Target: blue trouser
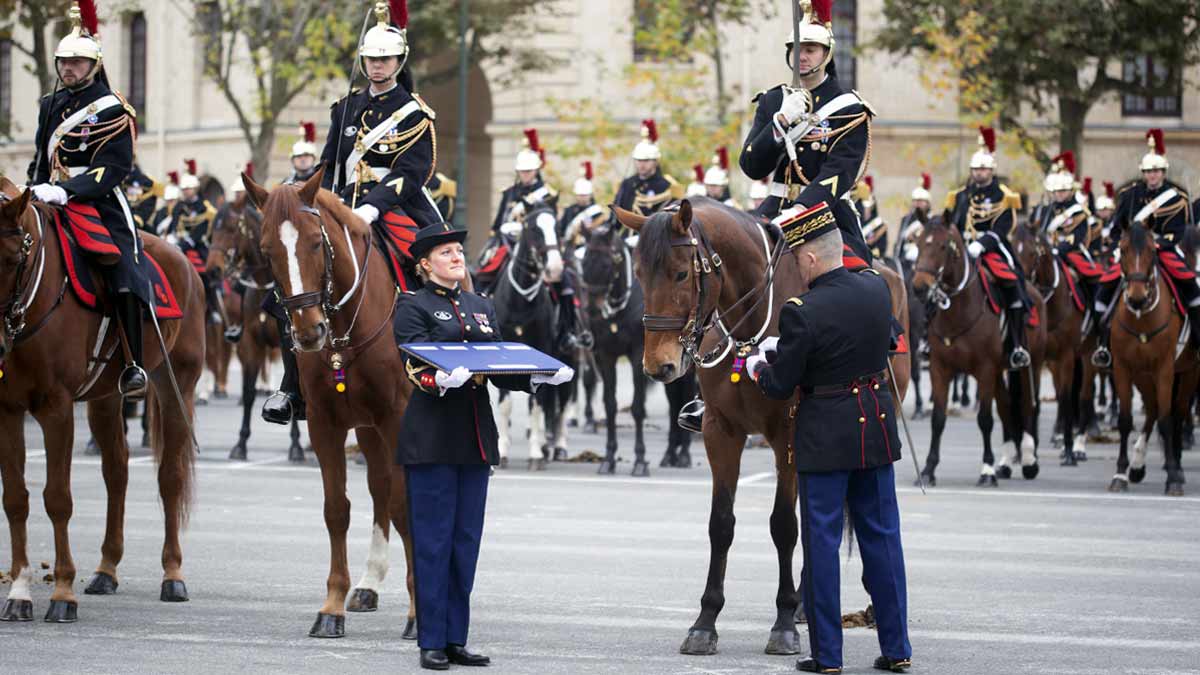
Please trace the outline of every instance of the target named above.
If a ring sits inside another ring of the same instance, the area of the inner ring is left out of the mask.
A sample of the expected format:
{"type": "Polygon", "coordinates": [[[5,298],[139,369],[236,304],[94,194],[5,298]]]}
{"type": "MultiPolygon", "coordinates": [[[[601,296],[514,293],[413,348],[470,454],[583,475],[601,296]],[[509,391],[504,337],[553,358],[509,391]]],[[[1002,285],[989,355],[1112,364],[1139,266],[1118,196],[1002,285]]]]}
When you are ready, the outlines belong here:
{"type": "Polygon", "coordinates": [[[807,617],[811,654],[822,666],[842,667],[842,632],[840,596],[839,553],[844,522],[843,507],[848,505],[858,540],[864,568],[863,579],[873,604],[882,655],[894,658],[912,658],[907,629],[906,582],[892,464],[874,469],[799,474],[799,496],[804,566],[801,577],[803,604],[807,617]]]}
{"type": "Polygon", "coordinates": [[[447,644],[463,645],[467,643],[470,616],[469,597],[473,586],[482,533],[490,466],[483,465],[419,464],[406,466],[406,472],[413,554],[419,646],[423,649],[444,649],[447,644]]]}

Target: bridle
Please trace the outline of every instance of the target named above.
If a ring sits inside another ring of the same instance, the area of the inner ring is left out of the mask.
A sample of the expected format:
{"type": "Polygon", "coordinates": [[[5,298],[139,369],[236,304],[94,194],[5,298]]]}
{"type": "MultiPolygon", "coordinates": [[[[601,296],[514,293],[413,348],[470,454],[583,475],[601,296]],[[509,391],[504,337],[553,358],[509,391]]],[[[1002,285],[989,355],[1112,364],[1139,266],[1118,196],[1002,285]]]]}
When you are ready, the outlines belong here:
{"type": "MultiPolygon", "coordinates": [[[[20,259],[16,267],[14,285],[11,295],[0,304],[0,309],[3,313],[4,330],[6,338],[12,343],[26,328],[25,315],[36,298],[43,276],[45,265],[45,242],[42,212],[38,208],[33,207],[38,229],[37,251],[34,257],[35,270],[31,268],[28,278],[24,277],[35,241],[32,234],[19,226],[9,227],[0,229],[0,238],[21,237],[20,259]]],[[[5,195],[0,201],[9,201],[5,195]]]]}
{"type": "MultiPolygon", "coordinates": [[[[673,237],[670,241],[671,248],[692,248],[693,285],[698,301],[686,317],[644,314],[643,321],[645,329],[650,332],[665,332],[680,331],[679,341],[686,355],[700,368],[712,368],[724,360],[733,347],[743,348],[757,344],[767,331],[773,316],[774,277],[778,263],[785,248],[784,238],[780,236],[772,250],[765,230],[759,228],[768,262],[763,279],[723,311],[727,314],[753,299],[740,319],[728,328],[724,324],[718,302],[714,301],[712,310],[705,312],[710,283],[706,283],[710,276],[719,283],[724,262],[712,246],[699,220],[693,216],[685,235],[673,237]],[[749,340],[736,340],[733,335],[755,312],[765,299],[768,303],[766,315],[758,331],[749,340]],[[703,354],[698,351],[707,332],[715,327],[722,335],[713,348],[703,354]]],[[[674,211],[676,207],[659,212],[666,214],[674,211]]]]}
{"type": "Polygon", "coordinates": [[[270,276],[270,262],[264,258],[258,242],[261,236],[261,231],[256,231],[250,225],[246,210],[240,212],[236,227],[236,237],[234,244],[225,250],[225,254],[228,266],[225,276],[226,280],[235,277],[238,284],[250,289],[267,291],[274,289],[277,285],[272,276],[270,282],[258,282],[254,275],[265,272],[270,276]]]}
{"type": "Polygon", "coordinates": [[[342,226],[354,271],[354,282],[351,287],[337,302],[333,302],[334,292],[334,270],[335,254],[321,211],[314,207],[301,204],[299,210],[303,213],[315,216],[321,233],[324,262],[320,290],[300,293],[279,299],[282,306],[289,312],[298,312],[309,307],[320,306],[327,321],[331,320],[359,290],[361,284],[363,288],[348,327],[342,337],[331,337],[331,347],[342,348],[349,344],[350,336],[356,323],[366,295],[365,282],[371,258],[371,242],[369,238],[365,255],[365,263],[360,267],[348,226],[344,222],[342,226]]]}
{"type": "MultiPolygon", "coordinates": [[[[1122,283],[1124,287],[1125,307],[1139,319],[1145,314],[1152,313],[1157,307],[1161,298],[1158,281],[1159,270],[1152,253],[1148,273],[1136,271],[1126,274],[1122,267],[1122,283]],[[1148,307],[1138,310],[1134,309],[1130,304],[1130,283],[1142,282],[1147,284],[1149,292],[1153,299],[1148,307]]],[[[1137,261],[1135,256],[1130,263],[1136,265],[1137,261]]]]}
{"type": "Polygon", "coordinates": [[[961,250],[958,242],[947,229],[947,238],[946,245],[949,253],[961,258],[963,263],[962,277],[958,284],[952,288],[946,286],[944,279],[949,254],[938,268],[934,269],[918,264],[914,272],[923,272],[932,276],[935,282],[929,292],[929,299],[936,305],[939,310],[946,311],[951,305],[952,299],[962,293],[974,279],[967,253],[961,250]]]}
{"type": "Polygon", "coordinates": [[[545,266],[544,256],[545,250],[544,244],[540,249],[529,246],[526,240],[531,227],[537,227],[536,221],[531,218],[538,210],[526,214],[522,222],[523,226],[521,235],[514,245],[510,261],[507,266],[506,275],[509,283],[517,294],[527,302],[532,303],[544,287],[543,273],[545,266]],[[528,286],[522,286],[517,280],[514,274],[514,270],[518,265],[522,265],[523,269],[533,272],[533,280],[528,286]],[[523,264],[522,252],[527,245],[533,254],[529,256],[531,263],[527,265],[523,264]]]}
{"type": "Polygon", "coordinates": [[[604,236],[609,231],[599,229],[590,236],[586,249],[584,261],[586,266],[587,254],[592,253],[599,256],[610,256],[614,266],[619,270],[619,274],[610,275],[606,284],[596,284],[584,283],[588,293],[604,298],[599,310],[603,319],[610,319],[624,311],[628,306],[633,293],[632,252],[624,238],[619,236],[610,239],[604,236]],[[607,240],[610,245],[593,244],[593,242],[607,240]]]}
{"type": "MultiPolygon", "coordinates": [[[[1049,252],[1049,245],[1036,233],[1032,233],[1034,237],[1033,247],[1035,251],[1034,263],[1030,277],[1042,296],[1045,304],[1049,305],[1061,283],[1060,260],[1049,252]],[[1051,282],[1047,287],[1037,284],[1042,264],[1049,257],[1053,276],[1051,282]]],[[[1021,250],[1018,248],[1018,256],[1021,250]]]]}

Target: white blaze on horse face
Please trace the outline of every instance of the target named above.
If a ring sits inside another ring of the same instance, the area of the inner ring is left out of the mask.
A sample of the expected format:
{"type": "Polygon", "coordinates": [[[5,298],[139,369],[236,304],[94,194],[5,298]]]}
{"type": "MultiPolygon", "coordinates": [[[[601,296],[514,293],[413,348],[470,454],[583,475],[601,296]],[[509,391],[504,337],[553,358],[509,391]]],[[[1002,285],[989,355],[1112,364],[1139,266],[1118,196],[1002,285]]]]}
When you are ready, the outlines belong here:
{"type": "Polygon", "coordinates": [[[372,535],[365,571],[356,588],[378,591],[387,574],[389,566],[389,543],[385,531],[377,524],[373,526],[372,535]]]}
{"type": "Polygon", "coordinates": [[[300,266],[297,255],[297,246],[299,239],[299,232],[293,223],[289,220],[284,220],[280,226],[279,232],[280,240],[286,250],[289,282],[292,295],[298,295],[305,292],[302,279],[300,266]]]}
{"type": "Polygon", "coordinates": [[[33,579],[32,567],[24,567],[15,577],[12,582],[12,586],[8,598],[10,600],[18,601],[25,600],[32,601],[31,590],[33,579]]]}

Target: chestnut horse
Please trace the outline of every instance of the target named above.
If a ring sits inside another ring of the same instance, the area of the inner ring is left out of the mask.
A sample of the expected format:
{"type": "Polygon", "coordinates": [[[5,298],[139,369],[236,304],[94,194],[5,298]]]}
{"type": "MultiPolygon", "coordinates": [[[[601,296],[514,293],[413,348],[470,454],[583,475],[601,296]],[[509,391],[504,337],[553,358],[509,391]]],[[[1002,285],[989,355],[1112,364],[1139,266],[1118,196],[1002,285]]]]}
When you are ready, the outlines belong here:
{"type": "MultiPolygon", "coordinates": [[[[684,654],[712,655],[717,651],[716,619],[724,604],[724,580],[735,523],[733,508],[745,440],[750,433],[762,433],[775,452],[776,494],[769,524],[779,563],[775,621],[765,649],[768,654],[796,654],[801,648],[794,620],[798,600],[791,562],[798,536],[796,508],[798,477],[789,453],[793,429],[789,410],[794,403],[766,399],[740,368],[739,358],[763,337],[778,333],[779,312],[788,298],[804,292],[794,255],[785,255],[777,227],[771,233],[749,215],[707,198],[682,200],[678,208],[643,217],[615,207],[620,223],[640,233],[634,271],[645,293],[645,341],[643,367],[647,375],[663,383],[683,377],[695,363],[706,408],[702,431],[713,479],[709,526],[710,556],[706,587],[701,597],[701,611],[679,650],[684,654]]],[[[892,296],[894,311],[905,326],[908,318],[903,283],[894,272],[884,270],[892,296]]],[[[909,363],[906,352],[893,359],[898,400],[902,400],[908,384],[909,363]]]]}
{"type": "Polygon", "coordinates": [[[1120,447],[1116,472],[1108,489],[1114,492],[1127,492],[1129,482],[1138,483],[1145,477],[1146,448],[1151,430],[1156,422],[1163,446],[1166,474],[1165,493],[1170,496],[1183,496],[1185,481],[1181,461],[1183,423],[1200,375],[1195,351],[1181,334],[1185,323],[1168,286],[1171,282],[1164,271],[1160,270],[1154,235],[1140,224],[1134,224],[1125,231],[1119,243],[1120,261],[1123,288],[1111,321],[1110,349],[1113,359],[1114,393],[1119,402],[1118,428],[1120,433],[1120,447]],[[1147,410],[1142,434],[1135,444],[1132,462],[1128,454],[1128,439],[1133,427],[1132,389],[1138,387],[1147,410]]]}
{"type": "Polygon", "coordinates": [[[407,565],[408,621],[403,637],[415,640],[411,539],[409,529],[404,468],[394,463],[394,450],[412,389],[390,330],[397,294],[382,247],[375,244],[373,231],[332,193],[320,189],[324,168],[301,185],[279,185],[269,192],[243,173],[249,200],[264,213],[260,243],[291,320],[302,391],[307,404],[307,430],[321,470],[325,498],[324,516],[332,550],[326,598],[308,635],[322,638],[344,637],[345,611],[374,611],[378,604],[378,590],[388,572],[390,523],[402,537],[407,565]],[[368,488],[373,502],[373,531],[365,573],[347,604],[350,582],[346,546],[351,507],[347,496],[345,440],[352,428],[366,460],[368,488]]]}
{"type": "Polygon", "coordinates": [[[1028,291],[1034,302],[1033,315],[1043,319],[1026,330],[1032,368],[1011,373],[1007,388],[1003,380],[1006,368],[1001,317],[988,309],[988,300],[981,271],[971,260],[962,236],[956,227],[947,227],[943,217],[934,217],[926,227],[918,244],[918,258],[913,284],[915,290],[934,299],[935,310],[928,324],[933,405],[931,443],[922,474],[927,485],[936,486],[935,471],[940,459],[940,443],[946,420],[947,394],[951,378],[957,373],[969,373],[977,382],[978,424],[983,440],[982,468],[977,486],[997,487],[997,478],[1011,478],[1011,457],[1006,450],[996,468],[991,441],[993,425],[992,400],[996,402],[1006,439],[1012,439],[1025,478],[1031,479],[1037,476],[1037,378],[1030,375],[1040,373],[1046,339],[1044,302],[1034,288],[1028,291]]]}
{"type": "MultiPolygon", "coordinates": [[[[4,621],[31,621],[33,606],[30,589],[34,573],[28,558],[26,521],[29,513],[29,495],[25,480],[26,453],[23,422],[28,412],[43,429],[47,472],[43,499],[55,535],[54,588],[45,618],[46,622],[74,622],[77,615],[77,598],[73,589],[76,573],[69,542],[68,524],[72,515],[71,472],[75,400],[87,401],[88,425],[100,449],[107,496],[106,525],[99,566],[84,593],[113,594],[118,586],[117,567],[124,553],[124,516],[129,454],[122,417],[123,398],[117,393],[117,381],[125,363],[115,322],[81,304],[68,288],[67,274],[55,221],[55,207],[31,202],[31,192],[20,193],[7,178],[0,178],[0,295],[5,319],[0,341],[0,472],[3,482],[3,503],[11,535],[13,584],[0,617],[4,621]]],[[[171,363],[167,365],[152,324],[143,328],[145,364],[153,388],[149,400],[151,446],[159,464],[158,478],[165,522],[160,600],[177,603],[188,599],[182,571],[181,528],[186,524],[193,494],[195,450],[192,440],[193,392],[203,366],[205,303],[202,281],[180,250],[154,236],[143,233],[144,253],[158,262],[173,290],[184,317],[160,323],[171,363]],[[173,367],[179,389],[178,397],[167,369],[173,367]]]]}
{"type": "MultiPolygon", "coordinates": [[[[244,192],[230,207],[227,218],[213,234],[207,265],[208,270],[223,282],[230,278],[241,292],[226,298],[226,315],[232,324],[242,327],[242,336],[235,346],[242,369],[242,396],[243,417],[238,440],[230,452],[230,460],[247,460],[247,442],[251,433],[251,422],[257,391],[257,379],[275,351],[281,348],[278,321],[262,312],[261,306],[268,293],[273,293],[276,285],[269,264],[260,247],[262,215],[256,209],[248,208],[246,196],[244,192]]],[[[295,463],[305,462],[298,421],[292,420],[288,461],[295,463]]]]}
{"type": "Polygon", "coordinates": [[[1076,291],[1081,283],[1076,271],[1056,255],[1045,235],[1023,225],[1014,228],[1011,234],[1014,256],[1021,266],[1029,283],[1038,289],[1047,309],[1043,317],[1046,333],[1045,364],[1051,374],[1058,404],[1053,442],[1058,443],[1060,432],[1063,446],[1062,465],[1073,466],[1086,459],[1086,433],[1075,434],[1085,430],[1089,419],[1085,408],[1092,406],[1091,398],[1083,399],[1084,382],[1096,374],[1089,360],[1080,357],[1093,351],[1084,345],[1083,332],[1089,298],[1080,290],[1079,296],[1083,309],[1076,303],[1076,291]]]}

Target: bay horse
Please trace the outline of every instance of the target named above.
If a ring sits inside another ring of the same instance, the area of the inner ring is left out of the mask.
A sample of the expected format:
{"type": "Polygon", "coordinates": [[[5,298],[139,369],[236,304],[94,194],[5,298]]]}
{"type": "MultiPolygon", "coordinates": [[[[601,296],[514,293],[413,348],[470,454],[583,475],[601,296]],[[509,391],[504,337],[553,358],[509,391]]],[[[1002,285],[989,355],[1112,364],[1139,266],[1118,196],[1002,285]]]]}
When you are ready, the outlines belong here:
{"type": "MultiPolygon", "coordinates": [[[[46,462],[45,507],[54,529],[54,587],[45,621],[65,624],[77,620],[76,574],[67,527],[73,512],[71,473],[75,400],[87,401],[88,425],[100,449],[102,473],[107,491],[106,523],[100,562],[84,593],[92,595],[114,594],[119,584],[117,568],[124,554],[124,524],[129,452],[122,417],[123,398],[117,391],[117,380],[126,360],[117,353],[123,344],[112,319],[83,305],[68,288],[68,274],[56,221],[63,209],[31,201],[31,191],[20,192],[8,178],[0,178],[0,294],[5,321],[0,333],[0,472],[3,484],[3,502],[11,537],[13,583],[0,616],[1,621],[32,621],[31,587],[34,572],[28,558],[26,521],[29,513],[29,493],[25,482],[26,454],[23,423],[27,413],[43,428],[46,462]]],[[[160,601],[181,602],[189,599],[182,570],[181,528],[186,526],[194,493],[193,392],[204,361],[205,300],[202,281],[185,256],[175,247],[154,236],[142,232],[143,252],[157,262],[173,291],[183,317],[160,323],[171,363],[167,364],[152,325],[143,330],[145,365],[152,387],[147,403],[152,451],[158,463],[158,482],[165,523],[160,601]],[[167,369],[173,367],[179,389],[178,397],[167,369]]]]}
{"type": "Polygon", "coordinates": [[[1183,423],[1200,376],[1195,351],[1182,334],[1184,319],[1169,287],[1172,282],[1167,273],[1161,270],[1153,233],[1137,222],[1124,232],[1119,243],[1122,290],[1111,320],[1110,350],[1113,357],[1114,393],[1119,402],[1118,428],[1120,433],[1120,447],[1115,474],[1108,489],[1114,492],[1126,492],[1130,482],[1139,483],[1145,476],[1146,448],[1152,428],[1156,423],[1163,446],[1166,474],[1165,495],[1183,496],[1185,479],[1181,461],[1183,423]],[[1135,445],[1132,462],[1128,453],[1128,439],[1133,427],[1132,389],[1135,385],[1141,394],[1146,410],[1143,432],[1135,445]]]}
{"type": "Polygon", "coordinates": [[[412,388],[392,336],[391,323],[397,296],[388,261],[372,230],[331,192],[320,189],[324,167],[301,185],[285,184],[268,191],[243,173],[247,195],[263,215],[260,244],[291,321],[301,387],[307,406],[307,429],[320,466],[324,495],[324,517],[331,546],[326,598],[308,635],[331,639],[345,635],[345,613],[377,610],[378,591],[389,569],[389,528],[393,525],[402,538],[408,571],[406,581],[409,601],[404,639],[416,639],[411,546],[404,467],[394,463],[394,450],[412,388]],[[347,496],[345,440],[353,428],[367,465],[367,482],[373,505],[372,535],[365,572],[347,602],[350,583],[346,546],[351,504],[347,496]]]}
{"type": "MultiPolygon", "coordinates": [[[[804,292],[794,255],[784,255],[779,228],[767,229],[749,215],[702,196],[683,200],[678,207],[645,217],[615,207],[619,222],[639,233],[634,271],[645,293],[645,347],[642,367],[651,378],[665,383],[681,377],[695,364],[706,409],[703,420],[703,437],[713,480],[709,526],[710,554],[706,586],[701,598],[701,610],[680,648],[682,654],[712,655],[717,652],[716,620],[724,604],[724,580],[735,527],[734,504],[745,440],[750,433],[761,433],[774,451],[777,487],[769,526],[778,557],[779,579],[775,600],[776,617],[766,645],[767,654],[797,654],[801,648],[794,618],[799,601],[791,564],[798,535],[796,507],[798,477],[791,459],[792,423],[789,411],[794,402],[768,400],[740,369],[740,361],[761,338],[778,332],[779,313],[788,298],[804,292]]],[[[885,269],[895,314],[907,322],[904,287],[898,276],[885,269]]],[[[893,357],[897,400],[902,400],[909,381],[907,352],[893,357]]]]}
{"type": "MultiPolygon", "coordinates": [[[[549,245],[555,235],[556,218],[552,209],[540,203],[526,212],[521,219],[521,229],[497,276],[491,295],[504,341],[520,342],[552,356],[572,367],[576,366],[575,355],[560,349],[556,337],[556,305],[551,296],[550,283],[564,274],[562,256],[557,246],[549,245]]],[[[570,397],[572,383],[556,386],[543,386],[530,396],[528,469],[545,471],[550,460],[559,461],[567,459],[566,410],[570,397]]],[[[499,396],[497,427],[499,432],[498,448],[503,467],[507,465],[508,451],[511,446],[511,411],[513,399],[508,391],[501,390],[499,396]]]]}
{"type": "MultiPolygon", "coordinates": [[[[957,373],[967,373],[977,381],[977,423],[983,439],[982,467],[977,486],[997,487],[997,477],[1010,478],[1012,457],[1005,449],[997,468],[990,439],[993,425],[992,401],[996,402],[1006,439],[1011,439],[1026,479],[1034,479],[1039,471],[1037,455],[1037,378],[1030,375],[1040,373],[1045,348],[1046,332],[1044,319],[1027,328],[1026,335],[1032,363],[1030,369],[1013,372],[1007,387],[1003,380],[1007,364],[1004,352],[1001,315],[988,309],[989,300],[985,284],[992,282],[970,258],[961,233],[939,216],[931,219],[919,242],[914,289],[935,300],[935,311],[929,323],[930,369],[933,403],[931,443],[922,475],[927,485],[936,486],[936,468],[940,459],[940,441],[945,427],[947,396],[950,380],[957,373]]],[[[1028,288],[1034,303],[1030,317],[1045,317],[1045,305],[1036,289],[1028,288]]]]}
{"type": "Polygon", "coordinates": [[[1045,304],[1045,313],[1042,318],[1045,324],[1046,338],[1044,364],[1051,374],[1057,402],[1057,412],[1052,443],[1057,443],[1060,434],[1063,447],[1062,466],[1073,466],[1086,459],[1086,427],[1089,420],[1086,409],[1092,405],[1092,400],[1083,398],[1084,381],[1094,375],[1094,369],[1090,369],[1090,359],[1083,359],[1082,355],[1092,352],[1084,344],[1084,330],[1089,299],[1080,288],[1081,281],[1076,271],[1056,254],[1045,234],[1020,224],[1010,234],[1015,259],[1022,266],[1026,279],[1037,289],[1045,304]]]}
{"type": "MultiPolygon", "coordinates": [[[[228,455],[231,460],[246,460],[255,400],[257,395],[257,379],[275,351],[282,347],[277,321],[261,310],[262,303],[269,293],[274,293],[276,285],[269,262],[260,247],[262,214],[248,205],[245,192],[230,207],[227,218],[214,233],[207,262],[207,269],[221,281],[232,280],[235,292],[226,300],[227,317],[242,329],[242,338],[236,342],[236,352],[242,368],[242,389],[241,402],[243,415],[238,439],[228,455]]],[[[292,420],[288,461],[301,464],[305,459],[298,420],[292,420]]]]}
{"type": "MultiPolygon", "coordinates": [[[[613,227],[605,225],[588,232],[582,265],[584,286],[587,290],[584,311],[591,331],[595,337],[593,352],[602,383],[607,435],[605,456],[597,473],[610,474],[615,472],[617,443],[617,362],[622,355],[629,360],[633,381],[633,403],[631,407],[635,426],[635,476],[648,476],[643,433],[647,379],[642,369],[644,342],[641,317],[644,313],[643,291],[633,271],[634,252],[613,227]]],[[[668,400],[668,445],[660,463],[661,467],[687,468],[691,466],[691,433],[679,426],[677,420],[680,408],[695,397],[697,385],[694,371],[664,385],[668,400]]]]}

